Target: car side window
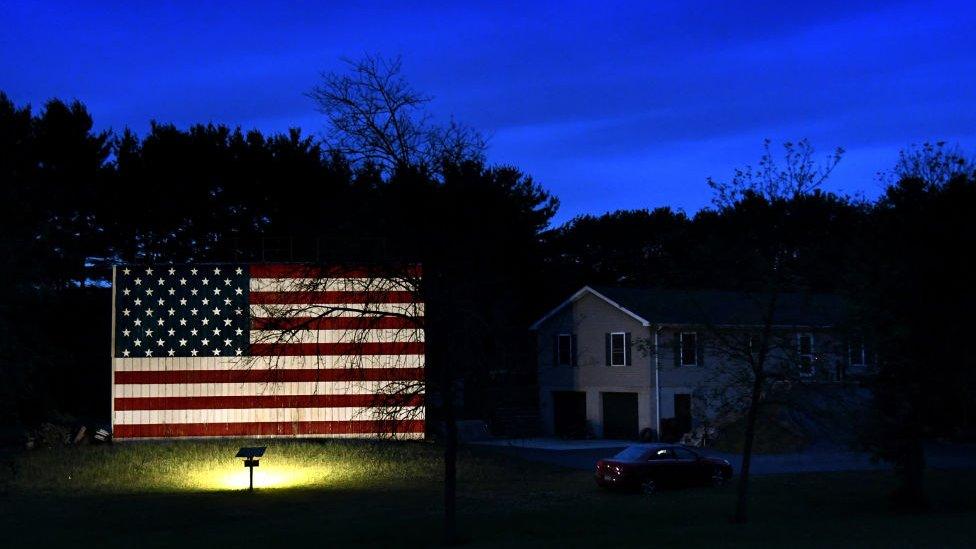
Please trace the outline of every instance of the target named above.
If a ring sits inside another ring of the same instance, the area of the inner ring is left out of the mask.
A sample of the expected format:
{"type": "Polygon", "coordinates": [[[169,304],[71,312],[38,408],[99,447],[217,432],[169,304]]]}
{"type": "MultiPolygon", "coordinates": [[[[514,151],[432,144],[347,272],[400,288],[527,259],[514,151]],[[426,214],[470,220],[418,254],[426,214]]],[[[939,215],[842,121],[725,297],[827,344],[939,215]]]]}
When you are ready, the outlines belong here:
{"type": "Polygon", "coordinates": [[[695,460],[698,456],[693,452],[684,448],[679,448],[674,449],[677,459],[686,460],[695,460]]]}
{"type": "Polygon", "coordinates": [[[656,461],[670,459],[674,459],[674,456],[670,449],[666,448],[662,448],[653,451],[649,453],[648,457],[648,461],[656,461]]]}

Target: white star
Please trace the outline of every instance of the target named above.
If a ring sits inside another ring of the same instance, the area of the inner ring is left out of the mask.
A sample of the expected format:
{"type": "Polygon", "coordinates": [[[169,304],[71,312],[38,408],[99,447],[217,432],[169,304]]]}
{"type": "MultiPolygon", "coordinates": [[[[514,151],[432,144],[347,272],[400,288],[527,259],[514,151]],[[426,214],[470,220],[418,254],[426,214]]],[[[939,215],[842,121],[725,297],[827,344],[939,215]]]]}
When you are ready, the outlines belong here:
{"type": "Polygon", "coordinates": [[[185,298],[181,298],[179,301],[180,305],[184,306],[187,304],[187,300],[185,298]]]}
{"type": "Polygon", "coordinates": [[[204,285],[208,285],[209,281],[207,278],[203,278],[201,282],[204,285]]]}
{"type": "Polygon", "coordinates": [[[198,272],[196,268],[190,268],[192,269],[190,271],[192,275],[196,275],[197,273],[198,272]]]}
{"type": "Polygon", "coordinates": [[[139,325],[140,327],[142,322],[141,319],[135,319],[134,321],[134,325],[138,327],[139,325]]]}
{"type": "Polygon", "coordinates": [[[181,278],[179,281],[181,285],[186,285],[186,281],[187,282],[185,278],[181,278]]]}
{"type": "Polygon", "coordinates": [[[197,296],[198,290],[194,288],[192,289],[191,290],[191,295],[195,296],[196,294],[197,296]]]}
{"type": "Polygon", "coordinates": [[[163,298],[159,298],[157,301],[158,305],[163,306],[165,302],[163,298]]]}
{"type": "Polygon", "coordinates": [[[235,294],[238,295],[242,295],[242,288],[238,287],[236,288],[235,289],[235,294]]]}
{"type": "Polygon", "coordinates": [[[129,309],[125,309],[122,311],[124,316],[129,316],[131,311],[129,309]]]}
{"type": "Polygon", "coordinates": [[[229,286],[231,284],[231,280],[228,278],[226,279],[224,279],[224,281],[225,285],[229,286]]]}
{"type": "Polygon", "coordinates": [[[123,295],[128,296],[130,294],[130,290],[128,288],[124,288],[126,289],[123,289],[123,295]]]}
{"type": "Polygon", "coordinates": [[[213,330],[213,334],[216,335],[220,335],[220,329],[218,328],[214,328],[213,330]]]}
{"type": "Polygon", "coordinates": [[[239,267],[235,269],[235,274],[240,275],[243,273],[242,268],[239,267]]]}
{"type": "Polygon", "coordinates": [[[171,328],[167,331],[168,336],[174,336],[175,334],[175,330],[171,328]]]}
{"type": "Polygon", "coordinates": [[[207,298],[202,299],[202,305],[208,305],[209,303],[209,299],[207,298]]]}
{"type": "Polygon", "coordinates": [[[230,346],[232,342],[232,340],[230,339],[226,339],[224,340],[225,346],[230,346]]]}
{"type": "Polygon", "coordinates": [[[172,276],[173,275],[175,274],[175,269],[171,267],[168,271],[168,274],[172,276]]]}
{"type": "Polygon", "coordinates": [[[165,283],[164,279],[162,277],[158,279],[158,284],[160,285],[164,285],[165,283]]]}
{"type": "Polygon", "coordinates": [[[153,271],[151,268],[147,268],[145,272],[147,276],[148,275],[152,275],[153,271]]]}
{"type": "Polygon", "coordinates": [[[174,288],[170,288],[166,291],[168,291],[168,295],[173,296],[171,295],[175,295],[175,290],[174,288]]]}
{"type": "Polygon", "coordinates": [[[192,349],[191,351],[191,355],[193,356],[197,356],[198,352],[196,349],[192,349]]]}
{"type": "Polygon", "coordinates": [[[242,335],[243,330],[241,328],[237,328],[235,331],[235,335],[239,336],[242,335]]]}
{"type": "Polygon", "coordinates": [[[215,308],[213,309],[213,313],[215,316],[219,316],[221,313],[220,309],[219,308],[215,308]]]}
{"type": "Polygon", "coordinates": [[[157,319],[157,323],[159,326],[163,326],[164,324],[164,319],[161,317],[157,319]]]}
{"type": "Polygon", "coordinates": [[[141,285],[142,282],[140,278],[137,277],[134,281],[135,285],[141,285]]]}
{"type": "Polygon", "coordinates": [[[153,309],[149,308],[145,310],[147,316],[152,316],[153,314],[153,309]]]}
{"type": "Polygon", "coordinates": [[[235,349],[235,353],[238,357],[239,356],[242,354],[242,350],[240,348],[236,348],[238,349],[235,349]]]}
{"type": "Polygon", "coordinates": [[[188,340],[180,338],[182,339],[179,340],[179,345],[181,346],[185,346],[188,340]]]}
{"type": "Polygon", "coordinates": [[[125,275],[129,275],[130,273],[130,269],[128,268],[124,268],[123,270],[123,274],[125,275]]]}
{"type": "Polygon", "coordinates": [[[234,310],[236,315],[241,315],[242,313],[242,309],[238,308],[234,310]]]}
{"type": "Polygon", "coordinates": [[[165,342],[164,341],[164,340],[160,338],[157,341],[158,346],[163,346],[165,342]]]}
{"type": "Polygon", "coordinates": [[[213,292],[215,295],[219,295],[220,293],[220,289],[219,287],[215,287],[213,292]]]}
{"type": "Polygon", "coordinates": [[[124,357],[129,357],[130,353],[128,350],[123,350],[122,354],[123,354],[124,357]]]}
{"type": "Polygon", "coordinates": [[[150,327],[150,329],[146,329],[145,332],[146,335],[151,337],[153,333],[153,331],[150,327]]]}
{"type": "Polygon", "coordinates": [[[167,352],[169,356],[174,356],[175,352],[173,349],[169,349],[167,352]]]}
{"type": "Polygon", "coordinates": [[[146,295],[150,296],[153,295],[153,291],[152,288],[147,288],[146,291],[146,295]]]}
{"type": "Polygon", "coordinates": [[[135,341],[134,339],[133,345],[137,347],[141,346],[141,340],[137,339],[135,341]]]}
{"type": "Polygon", "coordinates": [[[220,273],[220,269],[217,267],[214,268],[214,273],[215,275],[219,275],[220,273]]]}
{"type": "Polygon", "coordinates": [[[181,318],[179,321],[179,322],[181,326],[185,326],[187,322],[185,318],[181,318]]]}
{"type": "Polygon", "coordinates": [[[214,348],[216,349],[213,349],[213,353],[211,353],[215,356],[217,356],[221,353],[220,352],[218,348],[214,348]]]}
{"type": "Polygon", "coordinates": [[[134,301],[134,303],[136,306],[140,306],[142,302],[140,298],[136,298],[134,301]]]}
{"type": "Polygon", "coordinates": [[[169,308],[171,309],[168,309],[168,314],[169,316],[173,316],[175,315],[175,311],[173,308],[169,308]]]}
{"type": "Polygon", "coordinates": [[[122,333],[123,333],[124,336],[128,337],[130,335],[130,331],[128,329],[124,329],[122,333]]]}
{"type": "Polygon", "coordinates": [[[152,351],[151,349],[147,349],[145,352],[145,356],[147,357],[151,357],[152,355],[152,351]]]}
{"type": "Polygon", "coordinates": [[[232,300],[229,298],[225,298],[224,300],[224,304],[228,306],[231,304],[232,300]]]}
{"type": "Polygon", "coordinates": [[[201,344],[204,346],[208,346],[209,344],[209,339],[205,338],[203,340],[202,338],[201,344]]]}
{"type": "Polygon", "coordinates": [[[191,328],[191,335],[196,336],[198,333],[197,329],[193,328],[192,330],[191,328]]]}
{"type": "Polygon", "coordinates": [[[193,308],[190,309],[191,315],[196,315],[199,309],[193,308]]]}
{"type": "Polygon", "coordinates": [[[230,326],[232,322],[232,320],[228,318],[229,319],[224,319],[224,325],[226,326],[230,326]]]}
{"type": "Polygon", "coordinates": [[[207,325],[209,322],[209,320],[205,317],[203,318],[202,319],[202,325],[207,325]]]}

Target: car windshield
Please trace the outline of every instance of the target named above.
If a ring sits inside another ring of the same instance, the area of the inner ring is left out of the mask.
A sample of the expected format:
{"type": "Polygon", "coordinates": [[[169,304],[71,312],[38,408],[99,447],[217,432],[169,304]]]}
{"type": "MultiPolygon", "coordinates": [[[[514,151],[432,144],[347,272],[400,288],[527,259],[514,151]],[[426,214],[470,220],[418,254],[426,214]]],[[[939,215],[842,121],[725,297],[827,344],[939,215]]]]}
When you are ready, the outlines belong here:
{"type": "Polygon", "coordinates": [[[638,446],[630,446],[620,452],[614,456],[615,459],[623,461],[640,461],[647,453],[649,448],[638,446]]]}

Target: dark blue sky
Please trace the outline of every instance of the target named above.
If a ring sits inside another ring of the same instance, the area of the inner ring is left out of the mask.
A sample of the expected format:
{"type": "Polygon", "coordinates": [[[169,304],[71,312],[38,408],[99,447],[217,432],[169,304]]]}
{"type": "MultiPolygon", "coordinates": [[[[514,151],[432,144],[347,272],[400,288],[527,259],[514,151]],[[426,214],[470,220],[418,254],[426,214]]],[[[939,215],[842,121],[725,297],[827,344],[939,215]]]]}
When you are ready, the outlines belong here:
{"type": "Polygon", "coordinates": [[[0,87],[17,102],[39,106],[49,97],[78,98],[87,104],[100,127],[146,129],[151,118],[180,125],[212,121],[277,132],[294,125],[317,134],[323,122],[303,93],[316,83],[318,72],[339,68],[339,58],[369,53],[403,55],[406,74],[417,88],[434,96],[433,113],[444,119],[451,115],[491,134],[490,160],[517,165],[559,196],[564,204],[557,220],[615,209],[669,205],[692,212],[709,203],[705,177],[726,178],[734,168],[757,160],[764,137],[779,141],[808,137],[825,155],[836,145],[849,150],[827,188],[875,196],[880,190],[874,173],[892,165],[900,148],[917,141],[943,139],[976,151],[976,2],[796,2],[735,2],[736,7],[687,2],[624,2],[601,8],[597,2],[537,4],[424,3],[408,8],[404,3],[228,2],[230,8],[210,2],[0,2],[0,87]]]}

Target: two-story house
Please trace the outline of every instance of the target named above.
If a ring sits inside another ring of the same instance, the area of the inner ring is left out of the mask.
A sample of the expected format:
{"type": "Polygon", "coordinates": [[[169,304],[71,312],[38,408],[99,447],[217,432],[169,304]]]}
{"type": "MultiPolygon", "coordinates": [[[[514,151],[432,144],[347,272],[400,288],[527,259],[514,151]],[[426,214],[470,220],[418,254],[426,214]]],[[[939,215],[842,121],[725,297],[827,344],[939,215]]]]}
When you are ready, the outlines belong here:
{"type": "Polygon", "coordinates": [[[537,335],[539,401],[544,433],[550,435],[574,437],[635,438],[646,429],[655,436],[662,431],[662,424],[683,433],[691,429],[695,418],[713,411],[695,409],[695,394],[709,378],[708,373],[731,359],[728,354],[712,352],[708,340],[720,330],[758,332],[767,324],[785,341],[790,341],[789,354],[800,363],[800,379],[812,382],[831,382],[854,378],[867,372],[870,359],[862,341],[842,328],[845,309],[843,301],[834,296],[789,294],[778,294],[771,317],[766,303],[754,296],[729,292],[597,287],[584,287],[531,325],[537,335]]]}

